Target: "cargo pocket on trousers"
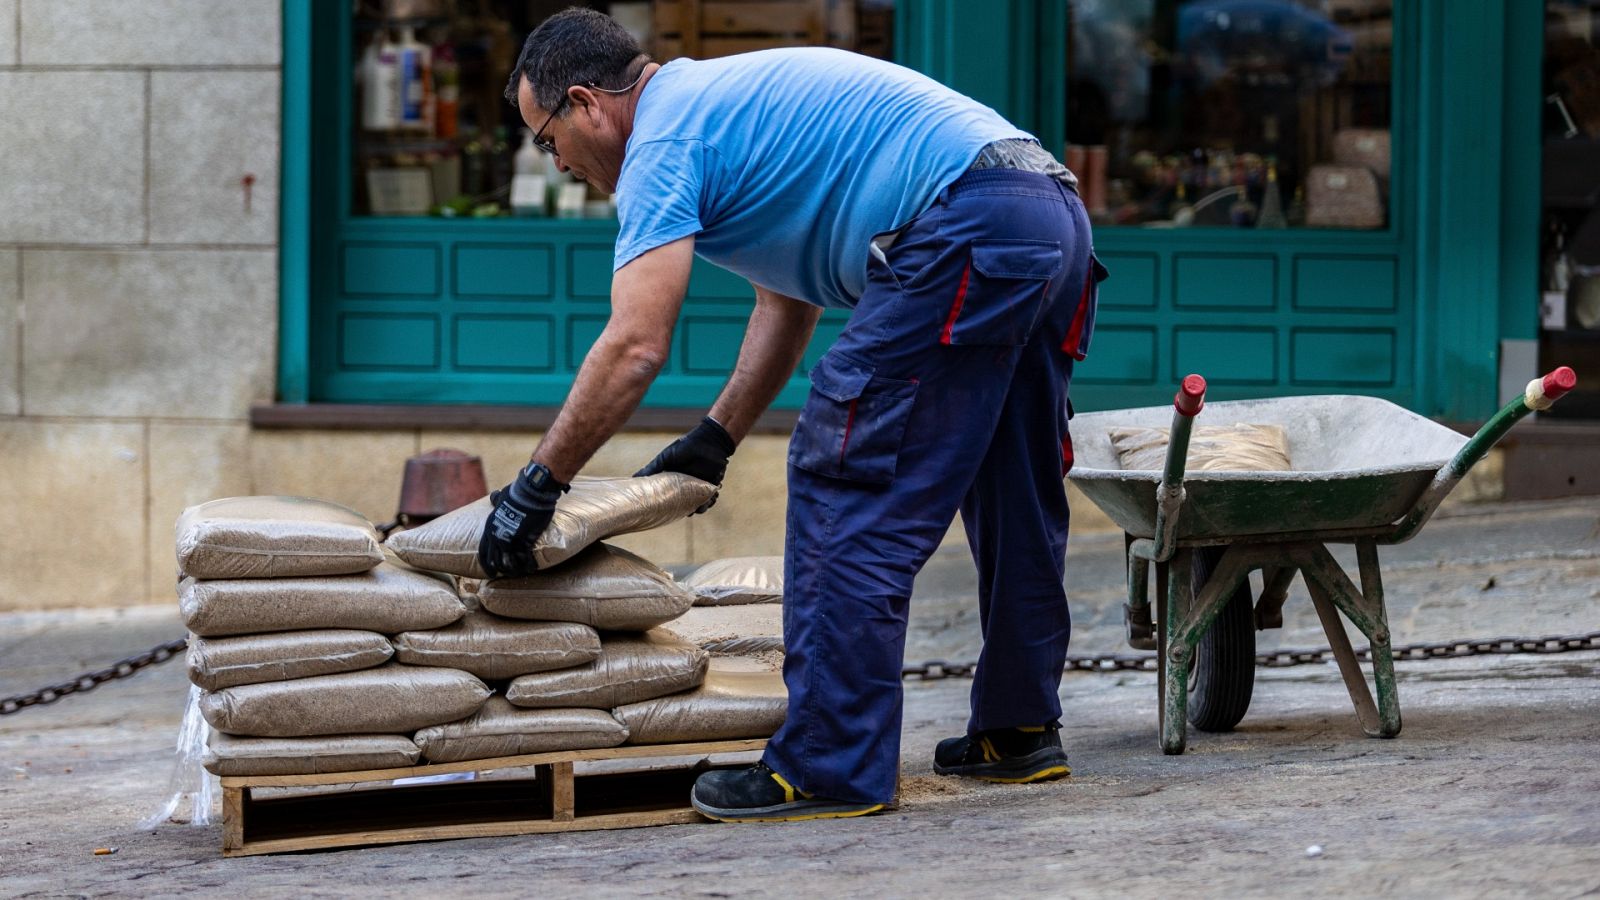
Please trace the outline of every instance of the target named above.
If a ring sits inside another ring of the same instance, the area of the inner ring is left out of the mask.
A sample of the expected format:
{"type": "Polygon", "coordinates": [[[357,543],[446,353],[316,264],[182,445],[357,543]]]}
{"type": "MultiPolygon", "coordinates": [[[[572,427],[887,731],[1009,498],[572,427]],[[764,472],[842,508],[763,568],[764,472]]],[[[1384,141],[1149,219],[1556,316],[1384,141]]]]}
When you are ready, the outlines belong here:
{"type": "Polygon", "coordinates": [[[975,346],[1021,346],[1029,339],[1050,289],[1051,281],[1059,272],[1062,262],[1061,246],[1056,242],[1021,240],[977,240],[972,243],[969,262],[962,275],[940,338],[941,344],[975,346]]]}
{"type": "Polygon", "coordinates": [[[790,465],[820,475],[871,484],[889,484],[895,475],[897,460],[918,387],[916,382],[876,377],[874,368],[830,353],[823,356],[811,373],[812,390],[800,416],[789,447],[790,465]]]}

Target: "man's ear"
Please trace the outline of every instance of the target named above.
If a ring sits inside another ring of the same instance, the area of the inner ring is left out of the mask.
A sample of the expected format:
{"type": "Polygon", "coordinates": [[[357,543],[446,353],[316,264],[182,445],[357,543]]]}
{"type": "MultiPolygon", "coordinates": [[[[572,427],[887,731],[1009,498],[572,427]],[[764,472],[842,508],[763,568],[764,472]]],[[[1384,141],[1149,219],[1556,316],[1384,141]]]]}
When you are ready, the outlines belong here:
{"type": "Polygon", "coordinates": [[[589,117],[596,117],[600,116],[599,94],[586,86],[575,85],[568,88],[569,105],[574,112],[589,117]]]}

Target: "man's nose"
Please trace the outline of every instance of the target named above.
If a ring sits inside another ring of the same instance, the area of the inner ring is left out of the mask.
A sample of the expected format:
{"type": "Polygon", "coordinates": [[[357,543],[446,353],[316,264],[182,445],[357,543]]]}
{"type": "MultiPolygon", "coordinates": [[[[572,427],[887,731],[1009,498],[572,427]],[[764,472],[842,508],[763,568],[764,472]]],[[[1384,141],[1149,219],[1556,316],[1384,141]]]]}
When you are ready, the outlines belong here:
{"type": "Polygon", "coordinates": [[[559,171],[565,173],[570,171],[570,167],[564,162],[561,155],[558,152],[554,154],[555,163],[559,171]]]}

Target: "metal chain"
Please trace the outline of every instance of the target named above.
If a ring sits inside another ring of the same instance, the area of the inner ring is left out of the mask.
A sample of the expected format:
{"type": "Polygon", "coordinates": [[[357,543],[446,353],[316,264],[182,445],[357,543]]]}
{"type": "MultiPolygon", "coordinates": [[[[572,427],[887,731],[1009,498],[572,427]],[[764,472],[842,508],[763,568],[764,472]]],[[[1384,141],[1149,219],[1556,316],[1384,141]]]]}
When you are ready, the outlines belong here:
{"type": "MultiPolygon", "coordinates": [[[[1586,634],[1533,638],[1509,637],[1409,644],[1391,648],[1395,661],[1416,661],[1484,655],[1543,654],[1600,650],[1600,630],[1586,634]]],[[[85,673],[69,681],[47,686],[29,693],[0,698],[0,715],[10,715],[29,707],[53,703],[63,697],[91,690],[106,682],[126,678],[147,667],[165,662],[184,650],[186,638],[172,640],[98,670],[85,673]]],[[[1068,655],[1065,666],[1068,671],[1104,672],[1157,670],[1156,654],[1110,654],[1068,655]]],[[[903,680],[928,681],[973,677],[978,663],[932,660],[902,668],[903,680]]],[[[1257,666],[1279,668],[1325,662],[1334,659],[1331,647],[1311,649],[1282,649],[1256,655],[1257,666]]],[[[705,644],[705,649],[715,652],[741,654],[783,649],[780,638],[742,638],[705,644]]],[[[1370,660],[1370,647],[1355,651],[1361,660],[1370,660]]]]}
{"type": "MultiPolygon", "coordinates": [[[[1485,655],[1520,654],[1547,654],[1600,649],[1600,630],[1588,634],[1531,638],[1490,638],[1408,644],[1391,648],[1395,661],[1417,661],[1485,655]]],[[[1123,671],[1157,671],[1156,654],[1107,654],[1067,656],[1065,668],[1070,671],[1108,672],[1123,671]]],[[[953,663],[943,660],[933,660],[917,665],[904,666],[901,677],[906,680],[927,681],[971,677],[977,668],[976,662],[953,663]]],[[[1256,663],[1259,667],[1278,668],[1327,662],[1334,659],[1331,647],[1312,649],[1283,649],[1257,654],[1256,663]]],[[[1363,662],[1371,659],[1370,647],[1355,651],[1363,662]]]]}
{"type": "Polygon", "coordinates": [[[156,646],[144,652],[121,660],[108,667],[82,674],[69,681],[44,687],[29,693],[0,698],[0,715],[10,715],[28,707],[52,703],[66,696],[91,690],[106,682],[130,677],[144,668],[164,662],[183,651],[186,645],[186,638],[179,638],[156,646]]]}

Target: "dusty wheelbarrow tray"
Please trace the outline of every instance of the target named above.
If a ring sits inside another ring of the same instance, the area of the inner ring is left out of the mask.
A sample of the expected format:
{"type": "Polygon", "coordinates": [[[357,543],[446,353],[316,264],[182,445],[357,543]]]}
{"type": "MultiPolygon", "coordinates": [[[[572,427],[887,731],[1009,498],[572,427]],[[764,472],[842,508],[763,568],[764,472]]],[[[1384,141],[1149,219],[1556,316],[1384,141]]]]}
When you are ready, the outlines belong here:
{"type": "Polygon", "coordinates": [[[1299,397],[1204,404],[1205,380],[1195,374],[1186,378],[1172,406],[1085,414],[1072,420],[1073,482],[1127,532],[1128,599],[1124,609],[1129,644],[1157,651],[1160,745],[1169,755],[1184,751],[1187,719],[1205,731],[1231,731],[1248,709],[1254,679],[1255,631],[1282,625],[1282,607],[1293,579],[1302,576],[1364,731],[1374,737],[1395,737],[1401,726],[1377,547],[1412,538],[1471,467],[1524,415],[1548,407],[1576,384],[1573,370],[1563,367],[1529,384],[1524,396],[1502,408],[1470,439],[1381,399],[1356,396],[1299,397]],[[1202,415],[1205,425],[1281,425],[1288,439],[1289,471],[1221,471],[1184,474],[1192,426],[1202,415]],[[1171,421],[1164,469],[1121,471],[1109,434],[1118,427],[1160,427],[1171,421]],[[1371,690],[1341,620],[1341,615],[1368,638],[1373,686],[1371,690]],[[1354,544],[1360,574],[1353,582],[1327,548],[1330,543],[1354,544]],[[1261,595],[1253,597],[1249,573],[1262,571],[1261,595]],[[1149,597],[1149,570],[1156,570],[1156,602],[1149,597]]]}
{"type": "MultiPolygon", "coordinates": [[[[1186,496],[1176,535],[1182,539],[1376,527],[1396,522],[1411,509],[1438,472],[1467,442],[1467,437],[1385,400],[1360,396],[1310,396],[1208,403],[1197,423],[1206,427],[1245,424],[1279,425],[1287,432],[1291,472],[1235,471],[1186,473],[1183,480],[1186,496]]],[[[1120,470],[1109,434],[1122,427],[1167,427],[1174,414],[1170,406],[1078,414],[1070,423],[1075,460],[1070,480],[1125,531],[1138,537],[1154,537],[1159,470],[1120,470]]]]}

